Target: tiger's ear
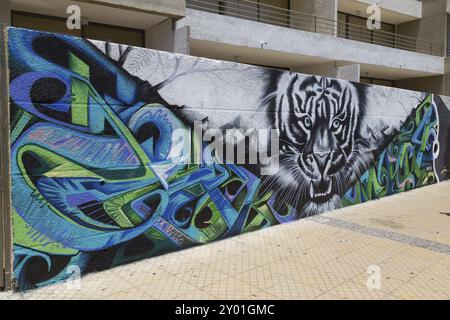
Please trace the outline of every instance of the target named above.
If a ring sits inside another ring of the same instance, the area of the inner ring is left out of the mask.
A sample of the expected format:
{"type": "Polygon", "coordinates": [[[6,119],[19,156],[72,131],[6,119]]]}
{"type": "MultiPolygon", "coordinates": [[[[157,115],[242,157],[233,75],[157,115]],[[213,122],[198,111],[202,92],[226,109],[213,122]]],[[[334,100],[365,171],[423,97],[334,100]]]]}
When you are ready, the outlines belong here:
{"type": "Polygon", "coordinates": [[[323,90],[329,86],[330,82],[330,80],[326,77],[319,77],[319,80],[318,81],[320,85],[323,90]]]}
{"type": "Polygon", "coordinates": [[[273,103],[277,105],[277,109],[279,106],[279,102],[280,98],[288,92],[291,83],[297,81],[298,77],[297,73],[289,72],[283,72],[277,81],[275,90],[274,90],[263,98],[259,104],[256,110],[263,110],[269,106],[273,103]]]}
{"type": "Polygon", "coordinates": [[[284,131],[288,130],[289,125],[291,125],[292,114],[294,114],[293,106],[291,104],[293,99],[294,89],[299,79],[299,75],[295,73],[286,73],[280,80],[277,90],[277,93],[275,99],[276,103],[275,114],[275,119],[278,130],[284,131]]]}
{"type": "Polygon", "coordinates": [[[291,72],[284,72],[280,77],[278,81],[277,88],[277,92],[280,93],[287,93],[289,90],[294,84],[296,82],[299,80],[299,76],[297,73],[291,72]]]}
{"type": "Polygon", "coordinates": [[[260,101],[260,102],[257,107],[256,110],[265,110],[275,99],[276,101],[277,94],[275,93],[271,93],[267,95],[260,101]]]}
{"type": "Polygon", "coordinates": [[[277,99],[277,104],[279,111],[278,109],[277,116],[278,128],[285,130],[289,124],[290,120],[291,113],[293,113],[293,109],[292,111],[289,102],[290,100],[288,96],[289,92],[283,92],[283,93],[279,95],[276,99],[277,99]]]}
{"type": "Polygon", "coordinates": [[[353,102],[355,101],[352,101],[352,93],[350,88],[348,84],[343,91],[340,97],[340,105],[343,106],[353,102]]]}

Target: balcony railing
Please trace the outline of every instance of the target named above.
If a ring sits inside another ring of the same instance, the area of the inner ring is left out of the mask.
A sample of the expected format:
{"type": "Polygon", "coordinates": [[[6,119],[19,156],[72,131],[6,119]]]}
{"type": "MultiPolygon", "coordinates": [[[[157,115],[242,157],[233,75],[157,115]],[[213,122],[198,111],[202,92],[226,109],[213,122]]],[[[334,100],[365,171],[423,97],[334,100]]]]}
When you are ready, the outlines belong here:
{"type": "Polygon", "coordinates": [[[378,30],[372,30],[364,26],[319,17],[296,11],[246,0],[187,0],[187,8],[225,15],[278,26],[334,36],[369,43],[405,50],[437,56],[444,56],[444,49],[443,45],[399,34],[378,30]]]}

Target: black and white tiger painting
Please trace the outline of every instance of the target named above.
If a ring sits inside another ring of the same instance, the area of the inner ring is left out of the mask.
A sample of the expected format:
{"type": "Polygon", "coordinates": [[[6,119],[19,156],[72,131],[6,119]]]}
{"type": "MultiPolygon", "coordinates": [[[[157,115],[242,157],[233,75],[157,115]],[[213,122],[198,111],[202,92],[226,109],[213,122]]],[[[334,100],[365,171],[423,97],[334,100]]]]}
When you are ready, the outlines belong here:
{"type": "Polygon", "coordinates": [[[265,178],[265,185],[277,194],[277,209],[283,210],[283,207],[290,206],[299,211],[301,216],[307,216],[340,207],[340,198],[357,178],[366,170],[371,160],[370,153],[365,152],[369,147],[367,139],[362,136],[360,122],[364,115],[366,96],[364,88],[351,83],[346,83],[323,77],[310,76],[303,77],[295,73],[282,73],[276,83],[276,89],[268,95],[267,115],[272,128],[276,128],[280,142],[279,173],[265,178]]]}

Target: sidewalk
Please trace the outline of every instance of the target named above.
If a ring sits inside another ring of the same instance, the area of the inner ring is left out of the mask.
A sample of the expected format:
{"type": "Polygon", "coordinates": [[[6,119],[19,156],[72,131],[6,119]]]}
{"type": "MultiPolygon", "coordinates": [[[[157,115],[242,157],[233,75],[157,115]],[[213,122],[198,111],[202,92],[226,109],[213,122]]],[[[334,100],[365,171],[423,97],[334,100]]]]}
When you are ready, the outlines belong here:
{"type": "Polygon", "coordinates": [[[79,289],[72,287],[65,283],[38,289],[22,294],[0,293],[0,299],[450,299],[450,181],[440,184],[310,218],[217,242],[141,261],[83,277],[79,289]],[[369,289],[367,283],[377,286],[377,276],[368,274],[367,270],[380,272],[380,289],[369,289]]]}

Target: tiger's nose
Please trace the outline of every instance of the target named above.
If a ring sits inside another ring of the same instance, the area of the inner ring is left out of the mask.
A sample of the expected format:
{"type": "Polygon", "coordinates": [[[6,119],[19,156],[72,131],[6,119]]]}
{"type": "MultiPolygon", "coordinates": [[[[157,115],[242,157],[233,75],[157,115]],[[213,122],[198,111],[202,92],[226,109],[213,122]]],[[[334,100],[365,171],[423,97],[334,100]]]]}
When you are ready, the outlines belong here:
{"type": "Polygon", "coordinates": [[[321,173],[325,173],[325,170],[330,157],[330,153],[326,152],[315,152],[313,155],[315,161],[319,170],[321,173]]]}

